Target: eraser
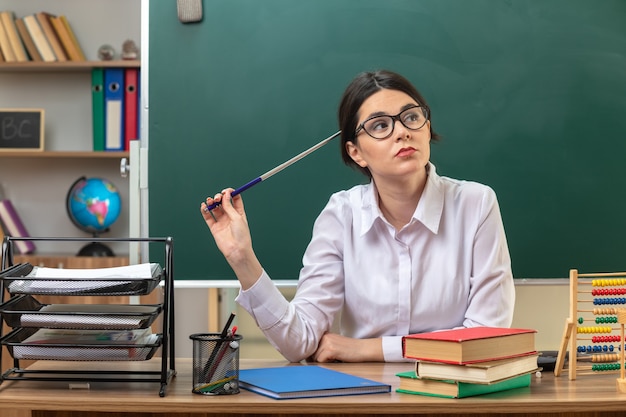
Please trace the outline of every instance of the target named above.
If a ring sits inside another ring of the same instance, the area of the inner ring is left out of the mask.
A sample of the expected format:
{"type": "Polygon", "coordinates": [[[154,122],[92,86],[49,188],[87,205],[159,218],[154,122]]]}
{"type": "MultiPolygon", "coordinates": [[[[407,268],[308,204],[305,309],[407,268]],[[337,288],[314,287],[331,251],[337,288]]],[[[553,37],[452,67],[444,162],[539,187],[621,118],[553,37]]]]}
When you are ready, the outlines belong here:
{"type": "Polygon", "coordinates": [[[177,11],[179,20],[183,23],[189,23],[198,22],[202,20],[203,15],[202,0],[177,0],[177,11]]]}

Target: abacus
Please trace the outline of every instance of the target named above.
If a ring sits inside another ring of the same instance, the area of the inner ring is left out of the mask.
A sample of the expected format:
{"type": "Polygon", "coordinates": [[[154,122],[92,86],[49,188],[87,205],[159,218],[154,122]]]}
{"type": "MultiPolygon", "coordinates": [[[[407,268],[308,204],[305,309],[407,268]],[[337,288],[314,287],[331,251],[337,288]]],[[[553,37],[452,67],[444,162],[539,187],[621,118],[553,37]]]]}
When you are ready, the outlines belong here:
{"type": "Polygon", "coordinates": [[[572,269],[569,274],[570,284],[570,312],[565,327],[554,371],[555,376],[559,377],[564,369],[565,357],[569,346],[568,375],[570,380],[576,380],[577,374],[586,375],[602,373],[622,373],[624,369],[624,340],[619,328],[626,319],[626,315],[622,311],[626,306],[626,272],[610,273],[593,273],[579,274],[577,269],[572,269]]]}

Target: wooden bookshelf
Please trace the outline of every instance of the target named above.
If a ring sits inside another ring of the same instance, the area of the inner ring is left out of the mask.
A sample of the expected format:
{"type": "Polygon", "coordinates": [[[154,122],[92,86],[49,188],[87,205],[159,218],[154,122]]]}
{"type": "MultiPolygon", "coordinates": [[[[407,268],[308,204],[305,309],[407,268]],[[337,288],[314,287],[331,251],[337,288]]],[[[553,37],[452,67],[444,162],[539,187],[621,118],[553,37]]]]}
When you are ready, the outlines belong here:
{"type": "Polygon", "coordinates": [[[75,159],[83,159],[87,158],[92,159],[117,159],[126,157],[129,157],[129,151],[46,151],[0,151],[0,158],[38,158],[75,159]]]}
{"type": "Polygon", "coordinates": [[[74,71],[81,72],[88,71],[94,68],[140,68],[140,60],[112,60],[110,61],[89,61],[41,62],[35,62],[31,61],[21,62],[4,62],[0,64],[0,72],[70,72],[74,71]]]}

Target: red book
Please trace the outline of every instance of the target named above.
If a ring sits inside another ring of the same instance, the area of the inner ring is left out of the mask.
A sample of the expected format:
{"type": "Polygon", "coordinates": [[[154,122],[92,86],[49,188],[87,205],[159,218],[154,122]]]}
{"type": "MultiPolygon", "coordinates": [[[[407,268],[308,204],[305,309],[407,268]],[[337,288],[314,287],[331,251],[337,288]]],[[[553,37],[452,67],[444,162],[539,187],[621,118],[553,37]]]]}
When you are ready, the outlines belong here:
{"type": "MultiPolygon", "coordinates": [[[[21,219],[9,199],[4,199],[0,201],[0,220],[4,226],[6,235],[13,237],[29,237],[29,235],[21,220],[21,219]]],[[[26,254],[34,252],[35,246],[33,241],[24,241],[14,240],[14,246],[20,254],[26,254]]]]}
{"type": "Polygon", "coordinates": [[[124,106],[123,106],[125,114],[124,121],[124,149],[128,151],[130,148],[130,141],[139,138],[137,137],[138,127],[138,68],[126,68],[124,71],[125,83],[124,102],[124,106]]]}
{"type": "Polygon", "coordinates": [[[431,332],[404,336],[402,340],[404,357],[420,360],[449,363],[464,364],[495,360],[526,355],[536,354],[535,341],[536,330],[528,329],[491,327],[473,327],[431,332]]]}

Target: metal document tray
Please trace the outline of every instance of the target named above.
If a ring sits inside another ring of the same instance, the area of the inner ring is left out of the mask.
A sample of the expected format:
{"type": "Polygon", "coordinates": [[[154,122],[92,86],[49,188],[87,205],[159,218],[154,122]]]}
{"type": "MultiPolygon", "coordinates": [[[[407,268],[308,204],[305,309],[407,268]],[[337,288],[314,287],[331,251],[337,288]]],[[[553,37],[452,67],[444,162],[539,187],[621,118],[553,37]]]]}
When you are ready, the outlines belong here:
{"type": "Polygon", "coordinates": [[[42,304],[30,295],[19,295],[13,297],[8,301],[0,306],[0,313],[9,327],[26,327],[68,329],[142,329],[151,325],[163,309],[161,305],[71,304],[42,304]]]}
{"type": "Polygon", "coordinates": [[[107,296],[112,295],[147,295],[164,279],[164,273],[158,264],[154,264],[152,276],[143,278],[107,277],[100,278],[62,277],[39,277],[33,275],[37,267],[28,275],[16,277],[8,276],[2,278],[10,295],[22,294],[57,295],[78,295],[82,296],[91,295],[107,296]]]}
{"type": "Polygon", "coordinates": [[[143,361],[151,358],[161,344],[162,334],[152,334],[148,342],[133,344],[132,342],[116,344],[110,344],[104,341],[91,343],[79,342],[64,343],[60,341],[40,343],[25,341],[40,329],[34,328],[19,328],[14,330],[1,339],[0,343],[6,346],[13,359],[44,360],[87,361],[143,361]]]}

